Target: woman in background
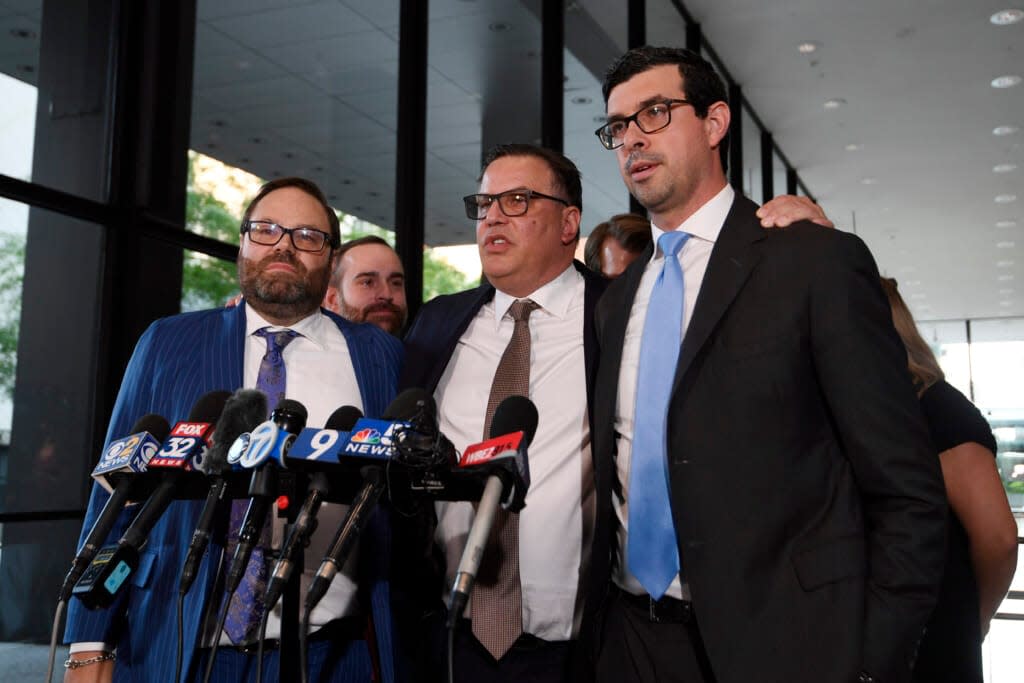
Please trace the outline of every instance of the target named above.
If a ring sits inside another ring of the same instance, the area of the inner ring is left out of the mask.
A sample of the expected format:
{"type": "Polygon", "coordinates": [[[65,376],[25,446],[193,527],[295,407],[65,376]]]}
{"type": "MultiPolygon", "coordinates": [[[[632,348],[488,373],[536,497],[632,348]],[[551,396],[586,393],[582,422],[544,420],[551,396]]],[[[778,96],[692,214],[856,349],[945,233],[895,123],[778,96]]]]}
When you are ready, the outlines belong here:
{"type": "Polygon", "coordinates": [[[946,570],[936,608],[928,623],[915,668],[915,680],[921,683],[943,681],[962,683],[982,682],[981,643],[1014,575],[1017,559],[1017,530],[995,461],[996,444],[988,424],[976,407],[959,391],[946,382],[932,351],[919,334],[910,311],[898,292],[896,280],[882,277],[882,285],[888,297],[895,327],[906,348],[909,368],[939,457],[951,510],[946,570]]]}

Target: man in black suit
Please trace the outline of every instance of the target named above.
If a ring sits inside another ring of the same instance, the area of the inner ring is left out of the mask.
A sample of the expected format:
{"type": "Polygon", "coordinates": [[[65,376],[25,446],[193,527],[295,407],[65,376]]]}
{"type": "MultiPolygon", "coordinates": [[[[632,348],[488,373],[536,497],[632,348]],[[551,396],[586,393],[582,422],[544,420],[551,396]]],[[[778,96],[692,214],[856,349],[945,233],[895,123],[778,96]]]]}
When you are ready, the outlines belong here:
{"type": "MultiPolygon", "coordinates": [[[[519,549],[514,554],[520,599],[488,610],[479,609],[481,585],[490,582],[483,567],[455,642],[455,676],[460,681],[547,681],[553,683],[567,680],[581,602],[581,573],[588,553],[593,517],[593,479],[591,469],[589,399],[595,372],[596,344],[592,321],[596,303],[607,282],[573,259],[579,236],[582,196],[579,170],[561,154],[533,145],[512,144],[498,146],[487,155],[478,193],[465,198],[468,218],[477,221],[477,239],[485,282],[475,289],[435,298],[423,306],[405,339],[407,356],[400,387],[424,387],[437,399],[440,428],[460,450],[484,437],[485,411],[498,365],[519,323],[512,319],[515,303],[528,300],[537,306],[527,316],[529,344],[529,397],[539,409],[539,426],[529,450],[531,479],[526,508],[517,516],[519,549]],[[514,619],[516,631],[501,644],[479,628],[514,619]]],[[[439,537],[444,547],[449,587],[474,513],[469,503],[438,504],[439,537]]],[[[484,559],[497,557],[508,570],[511,557],[491,544],[484,559]]]]}
{"type": "Polygon", "coordinates": [[[584,632],[601,681],[836,682],[909,680],[915,648],[935,599],[943,561],[945,510],[942,483],[872,258],[858,237],[801,222],[781,230],[761,230],[753,204],[728,187],[722,162],[730,117],[723,84],[707,61],[686,50],[644,47],[627,52],[611,69],[604,84],[608,123],[597,131],[603,145],[615,151],[626,186],[650,212],[655,243],[605,292],[596,319],[600,353],[593,421],[597,512],[584,632]]]}

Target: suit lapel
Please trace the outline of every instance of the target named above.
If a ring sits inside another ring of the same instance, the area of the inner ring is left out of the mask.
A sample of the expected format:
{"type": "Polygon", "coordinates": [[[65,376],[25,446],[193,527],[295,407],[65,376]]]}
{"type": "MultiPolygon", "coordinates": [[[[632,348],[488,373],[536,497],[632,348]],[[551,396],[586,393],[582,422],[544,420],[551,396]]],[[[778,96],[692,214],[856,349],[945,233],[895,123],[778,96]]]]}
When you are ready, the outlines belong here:
{"type": "Polygon", "coordinates": [[[439,381],[454,354],[457,345],[470,323],[482,307],[494,297],[495,291],[494,287],[486,283],[476,289],[474,296],[469,301],[470,305],[460,310],[456,309],[451,312],[454,319],[441,319],[437,320],[443,327],[437,331],[441,333],[448,332],[445,336],[439,336],[440,344],[437,348],[436,362],[432,363],[432,373],[427,379],[425,389],[433,394],[439,381]]]}
{"type": "Polygon", "coordinates": [[[677,391],[682,380],[690,366],[753,270],[760,258],[760,251],[755,244],[764,239],[764,232],[754,216],[756,206],[746,198],[737,195],[713,249],[694,309],[684,337],[676,370],[673,392],[677,391]]]}

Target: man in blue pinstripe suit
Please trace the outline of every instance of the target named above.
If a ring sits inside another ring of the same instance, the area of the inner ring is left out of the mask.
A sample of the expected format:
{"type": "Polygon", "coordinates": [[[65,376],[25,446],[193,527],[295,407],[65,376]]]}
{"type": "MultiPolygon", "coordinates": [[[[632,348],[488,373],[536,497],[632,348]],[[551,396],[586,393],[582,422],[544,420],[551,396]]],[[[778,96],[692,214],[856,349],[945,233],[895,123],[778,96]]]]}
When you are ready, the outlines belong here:
{"type": "MultiPolygon", "coordinates": [[[[353,324],[320,308],[339,241],[338,219],[315,184],[296,178],[284,178],[265,185],[244,213],[238,267],[245,306],[185,314],[156,321],[140,340],[127,369],[108,429],[107,440],[127,434],[133,421],[145,413],[158,413],[172,422],[185,419],[193,402],[206,391],[254,386],[267,345],[262,334],[288,329],[296,333],[282,351],[287,381],[286,395],[309,408],[309,426],[323,425],[331,411],[341,405],[354,405],[370,416],[379,416],[392,399],[402,356],[401,343],[373,325],[353,324]]],[[[73,646],[65,682],[168,680],[175,668],[177,619],[175,609],[180,568],[202,501],[181,501],[173,503],[152,532],[131,586],[110,609],[89,612],[74,599],[69,607],[65,640],[73,646]],[[116,648],[116,658],[75,667],[75,660],[95,660],[116,648]]],[[[368,681],[374,675],[387,682],[398,680],[396,644],[392,634],[391,594],[389,585],[390,527],[382,508],[372,518],[353,561],[341,571],[311,620],[310,669],[311,681],[368,681]]],[[[255,671],[253,649],[222,634],[202,634],[202,620],[208,600],[218,606],[222,598],[213,591],[223,546],[223,538],[214,540],[183,606],[184,655],[182,681],[198,680],[206,649],[216,637],[220,643],[213,681],[252,681],[255,671]]],[[[314,535],[310,556],[320,550],[333,534],[341,511],[324,509],[319,534],[314,535]]],[[[83,529],[90,529],[108,496],[95,485],[83,529]]],[[[265,681],[278,681],[277,653],[270,642],[263,669],[265,681]]],[[[267,636],[272,639],[280,634],[280,618],[270,615],[267,636]]],[[[124,514],[108,540],[116,540],[130,521],[131,514],[124,514]]],[[[294,680],[298,674],[281,671],[280,680],[294,680]]]]}

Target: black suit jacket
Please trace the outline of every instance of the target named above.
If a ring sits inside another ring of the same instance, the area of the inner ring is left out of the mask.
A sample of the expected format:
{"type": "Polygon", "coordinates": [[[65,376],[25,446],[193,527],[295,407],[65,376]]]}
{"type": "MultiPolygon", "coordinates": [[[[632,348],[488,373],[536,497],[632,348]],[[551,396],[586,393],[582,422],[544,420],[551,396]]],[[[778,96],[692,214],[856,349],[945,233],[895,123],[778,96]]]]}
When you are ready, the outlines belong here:
{"type": "MultiPolygon", "coordinates": [[[[908,680],[915,647],[934,602],[943,563],[945,504],[942,480],[908,375],[905,351],[895,332],[872,257],[856,236],[803,223],[781,230],[763,231],[754,214],[756,205],[738,195],[715,245],[681,349],[670,404],[667,436],[672,507],[682,565],[710,661],[719,683],[747,681],[853,681],[862,668],[886,683],[908,680]]],[[[628,315],[652,246],[606,293],[598,309],[597,326],[601,351],[596,389],[593,440],[597,489],[597,519],[585,635],[597,638],[601,604],[608,590],[617,523],[612,509],[616,448],[613,426],[622,347],[628,315]]]]}

